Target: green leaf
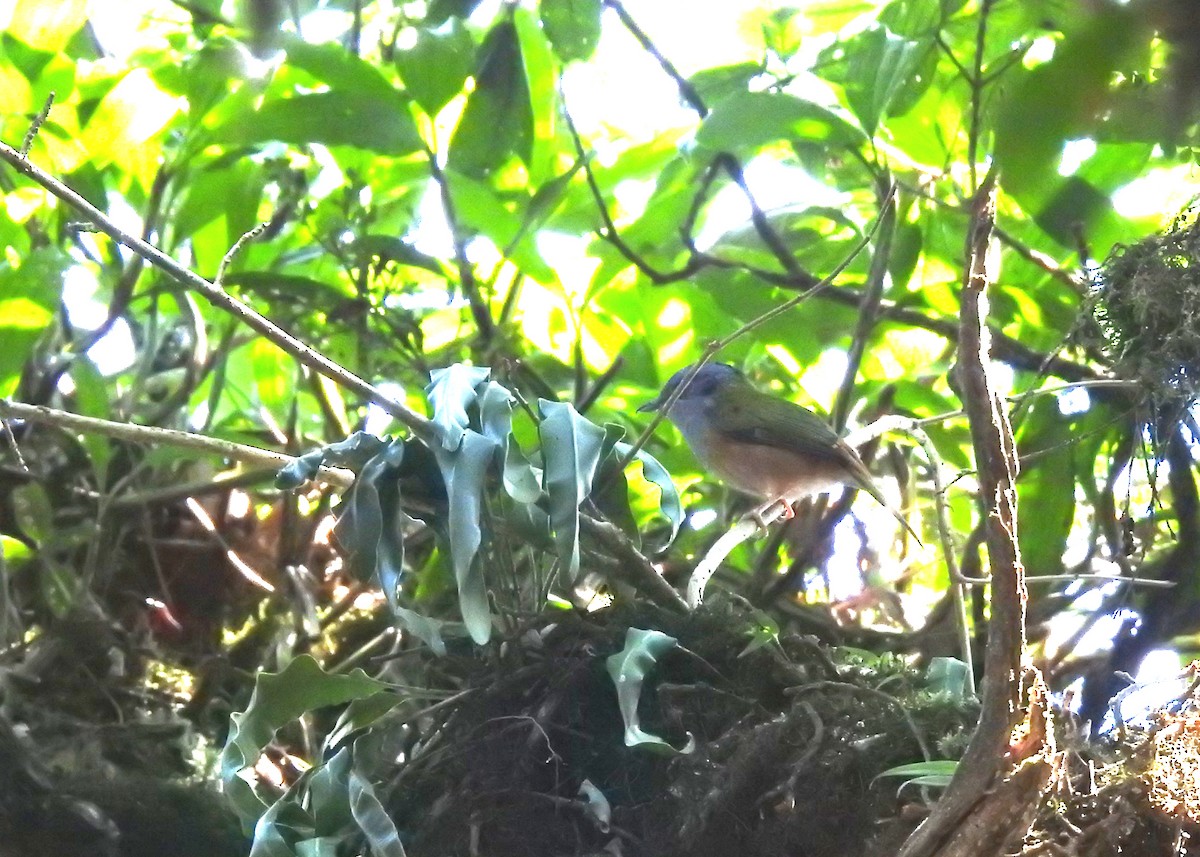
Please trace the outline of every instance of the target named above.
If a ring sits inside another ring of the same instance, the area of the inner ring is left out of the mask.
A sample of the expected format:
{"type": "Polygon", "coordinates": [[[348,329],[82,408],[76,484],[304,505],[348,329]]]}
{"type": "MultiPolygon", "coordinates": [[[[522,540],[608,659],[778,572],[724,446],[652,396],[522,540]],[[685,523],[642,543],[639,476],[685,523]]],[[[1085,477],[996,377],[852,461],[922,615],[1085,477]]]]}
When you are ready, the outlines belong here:
{"type": "Polygon", "coordinates": [[[1063,556],[1075,516],[1077,484],[1088,485],[1094,481],[1094,462],[1114,430],[1120,432],[1123,421],[1115,417],[1111,406],[1094,400],[1085,412],[1063,415],[1056,396],[1038,396],[1022,423],[1017,439],[1018,452],[1023,461],[1022,472],[1017,484],[1018,506],[1022,519],[1035,523],[1020,527],[1019,539],[1023,562],[1030,576],[1063,573],[1063,556]]]}
{"type": "Polygon", "coordinates": [[[449,169],[446,174],[456,214],[463,228],[477,231],[488,237],[498,248],[509,248],[509,260],[535,280],[546,283],[557,283],[556,273],[538,254],[535,235],[530,235],[521,216],[513,212],[510,205],[486,182],[474,179],[449,169]]]}
{"type": "Polygon", "coordinates": [[[461,91],[475,63],[475,45],[470,33],[459,19],[451,18],[449,23],[436,30],[419,28],[415,44],[409,49],[396,51],[395,62],[408,92],[428,115],[434,116],[461,91]]]}
{"type": "Polygon", "coordinates": [[[351,770],[349,776],[349,798],[351,812],[356,823],[366,838],[374,857],[405,857],[405,852],[395,824],[377,796],[371,783],[356,770],[351,770]]]}
{"type": "MultiPolygon", "coordinates": [[[[87,353],[73,359],[70,374],[75,386],[75,409],[80,415],[99,419],[109,419],[111,415],[108,385],[87,353]]],[[[97,485],[104,487],[108,476],[108,466],[113,454],[113,448],[108,439],[97,434],[85,433],[80,441],[86,449],[97,485]]]]}
{"type": "Polygon", "coordinates": [[[489,379],[490,369],[483,367],[473,367],[459,362],[448,367],[432,370],[430,374],[431,382],[426,386],[425,391],[433,410],[433,422],[441,438],[441,447],[451,452],[457,448],[470,424],[467,408],[475,403],[478,395],[476,388],[489,379]]]}
{"type": "Polygon", "coordinates": [[[902,765],[891,768],[878,774],[876,778],[897,776],[898,777],[923,777],[927,776],[946,777],[951,777],[960,763],[956,760],[930,760],[921,762],[902,765]]]}
{"type": "Polygon", "coordinates": [[[439,275],[444,275],[444,269],[437,259],[418,250],[406,241],[396,236],[370,234],[354,238],[348,249],[357,258],[359,266],[376,259],[381,263],[395,263],[424,269],[439,275]]]}
{"type": "Polygon", "coordinates": [[[996,120],[994,158],[1001,171],[1003,188],[1017,199],[1024,210],[1032,212],[1042,227],[1065,246],[1073,246],[1081,229],[1111,212],[1111,202],[1080,176],[1062,177],[1058,172],[1063,147],[1067,140],[1083,137],[1096,128],[1114,76],[1130,51],[1139,43],[1143,33],[1133,9],[1116,5],[1084,18],[1086,23],[1060,41],[1051,60],[1027,72],[1009,92],[996,120]]]}
{"type": "Polygon", "coordinates": [[[560,59],[565,63],[575,60],[586,60],[593,54],[600,38],[603,0],[541,0],[539,7],[541,23],[549,42],[560,59]]]}
{"type": "Polygon", "coordinates": [[[959,763],[955,760],[931,760],[927,761],[898,766],[885,771],[877,775],[876,779],[887,777],[902,777],[906,779],[898,789],[898,793],[908,786],[912,786],[924,788],[947,788],[952,780],[959,763]]]}
{"type": "Polygon", "coordinates": [[[391,156],[405,155],[420,150],[422,142],[402,96],[395,92],[387,100],[359,93],[330,91],[296,95],[292,97],[266,101],[255,113],[236,115],[211,133],[215,142],[238,145],[278,141],[298,146],[317,143],[327,146],[351,146],[391,156]]]}
{"type": "Polygon", "coordinates": [[[560,154],[557,127],[559,112],[557,93],[559,67],[549,42],[537,19],[531,11],[518,6],[513,10],[513,22],[517,32],[523,71],[528,90],[532,137],[530,152],[526,160],[532,185],[539,186],[553,178],[560,154]]]}
{"type": "Polygon", "coordinates": [[[0,396],[10,396],[16,389],[19,375],[45,330],[51,324],[63,286],[63,278],[72,263],[66,255],[53,246],[33,250],[15,270],[10,264],[0,261],[0,341],[4,344],[0,351],[0,396]]]}
{"type": "Polygon", "coordinates": [[[763,146],[780,140],[789,141],[798,140],[826,145],[855,147],[865,142],[863,134],[850,123],[827,108],[786,93],[764,92],[742,92],[730,96],[716,105],[702,123],[696,135],[697,144],[712,150],[739,153],[752,153],[763,146]]]}
{"type": "Polygon", "coordinates": [[[539,429],[544,467],[544,486],[549,496],[550,520],[563,571],[568,582],[575,582],[579,569],[579,507],[590,493],[605,436],[604,430],[581,415],[570,404],[539,399],[540,422],[539,429]]]}
{"type": "Polygon", "coordinates": [[[339,285],[302,276],[283,274],[270,271],[242,271],[227,274],[221,282],[226,286],[235,286],[257,296],[270,300],[302,302],[306,305],[318,304],[332,300],[346,300],[350,295],[339,285]]]}
{"type": "Polygon", "coordinates": [[[17,564],[27,561],[33,557],[33,550],[22,541],[11,536],[0,534],[0,563],[17,564]]]}
{"type": "Polygon", "coordinates": [[[220,763],[222,778],[227,781],[245,768],[252,765],[280,727],[315,709],[345,703],[372,695],[386,689],[387,685],[372,678],[360,669],[337,675],[326,673],[310,655],[300,655],[278,673],[259,673],[246,711],[230,715],[232,724],[227,742],[221,754],[220,763]]]}
{"type": "Polygon", "coordinates": [[[89,118],[80,141],[97,167],[113,162],[131,172],[140,166],[137,160],[148,149],[154,152],[161,143],[162,133],[182,107],[180,100],[160,87],[146,68],[135,68],[121,78],[105,95],[89,118]]]}
{"type": "Polygon", "coordinates": [[[530,93],[516,27],[511,21],[502,21],[491,28],[480,49],[479,66],[475,74],[475,88],[468,97],[467,104],[452,137],[448,155],[448,166],[466,175],[478,178],[485,177],[505,163],[513,153],[528,164],[531,158],[534,134],[534,118],[530,102],[530,93]]]}
{"type": "Polygon", "coordinates": [[[1017,486],[1019,510],[1026,525],[1019,529],[1021,557],[1029,576],[1060,574],[1064,571],[1063,556],[1075,513],[1075,477],[1072,446],[1075,430],[1070,419],[1063,416],[1053,396],[1041,396],[1036,399],[1022,425],[1018,440],[1018,453],[1026,462],[1017,486]]]}
{"type": "Polygon", "coordinates": [[[314,44],[295,38],[286,46],[287,63],[304,70],[319,80],[329,85],[332,90],[345,94],[353,94],[369,98],[378,99],[381,104],[395,102],[397,93],[392,85],[376,67],[360,58],[336,42],[314,44]]]}
{"type": "Polygon", "coordinates": [[[874,26],[832,46],[823,55],[822,60],[829,65],[825,70],[825,78],[842,86],[847,102],[868,135],[874,135],[881,119],[901,94],[909,107],[914,104],[931,82],[933,75],[926,62],[935,48],[931,39],[914,39],[900,36],[883,26],[874,26]]]}
{"type": "Polygon", "coordinates": [[[688,82],[706,104],[713,105],[729,97],[737,96],[747,92],[751,82],[765,70],[761,64],[747,62],[701,70],[689,78],[688,82]]]}
{"type": "Polygon", "coordinates": [[[426,18],[427,22],[436,25],[441,24],[451,17],[460,18],[468,18],[480,4],[481,0],[432,0],[429,4],[426,18]]]}
{"type": "Polygon", "coordinates": [[[494,441],[470,429],[466,429],[456,449],[451,450],[444,445],[436,446],[434,451],[444,479],[449,503],[448,541],[458,590],[460,610],[466,627],[473,640],[480,645],[487,643],[491,633],[491,615],[483,569],[475,560],[482,541],[481,517],[483,493],[489,468],[498,446],[494,441]]]}
{"type": "Polygon", "coordinates": [[[662,739],[641,729],[638,707],[644,682],[660,657],[677,645],[677,640],[659,631],[628,628],[626,635],[625,644],[621,652],[609,656],[606,660],[606,668],[616,687],[619,708],[625,725],[624,744],[629,747],[641,745],[658,751],[690,753],[694,748],[694,737],[689,733],[686,747],[679,751],[662,739]]]}
{"type": "Polygon", "coordinates": [[[18,0],[7,28],[8,34],[41,51],[60,52],[87,21],[88,0],[57,0],[50,2],[43,0],[18,0]]]}

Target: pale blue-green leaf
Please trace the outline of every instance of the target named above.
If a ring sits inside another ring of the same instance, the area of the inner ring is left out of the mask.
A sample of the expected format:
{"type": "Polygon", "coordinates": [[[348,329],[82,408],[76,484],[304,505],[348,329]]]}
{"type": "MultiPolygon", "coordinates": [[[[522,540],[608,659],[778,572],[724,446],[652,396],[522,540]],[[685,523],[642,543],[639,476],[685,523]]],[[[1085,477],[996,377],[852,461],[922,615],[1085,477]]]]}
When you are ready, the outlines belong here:
{"type": "Polygon", "coordinates": [[[956,699],[964,699],[969,697],[972,684],[967,665],[957,658],[939,656],[931,659],[926,671],[925,678],[928,690],[935,693],[945,693],[956,699]]]}
{"type": "Polygon", "coordinates": [[[579,508],[590,492],[605,436],[605,430],[580,415],[570,404],[539,399],[539,408],[542,419],[539,426],[544,467],[544,486],[549,498],[551,525],[566,581],[574,582],[579,570],[579,508]]]}
{"type": "Polygon", "coordinates": [[[339,747],[352,733],[370,726],[402,702],[404,698],[395,692],[388,690],[352,701],[342,713],[325,740],[325,749],[339,747]]]}
{"type": "Polygon", "coordinates": [[[315,830],[319,837],[333,837],[353,822],[348,802],[348,777],[350,773],[352,757],[350,747],[343,747],[329,760],[314,770],[308,780],[307,804],[314,823],[315,830]]]}
{"type": "Polygon", "coordinates": [[[604,793],[588,779],[584,779],[580,786],[578,793],[580,797],[584,802],[586,813],[601,832],[607,833],[611,824],[612,814],[611,805],[604,793]]]}
{"type": "Polygon", "coordinates": [[[657,751],[691,753],[695,746],[694,737],[689,733],[686,746],[678,751],[667,742],[641,728],[638,707],[645,679],[660,657],[678,644],[676,639],[659,631],[628,628],[623,650],[606,658],[606,668],[615,685],[620,709],[625,727],[624,742],[627,746],[643,746],[657,751]]]}
{"type": "Polygon", "coordinates": [[[542,495],[543,470],[533,465],[521,449],[516,439],[511,438],[506,450],[503,477],[503,482],[506,492],[519,503],[528,504],[535,504],[542,495]]]}
{"type": "Polygon", "coordinates": [[[467,408],[476,402],[478,386],[489,379],[491,369],[458,363],[451,366],[430,371],[431,380],[425,391],[433,410],[433,421],[441,439],[441,447],[451,452],[457,448],[470,424],[467,408]]]}
{"type": "Polygon", "coordinates": [[[359,430],[344,440],[305,454],[280,470],[276,477],[276,487],[285,490],[295,488],[314,478],[323,464],[346,467],[357,472],[371,459],[384,449],[389,442],[359,430]]]}
{"type": "Polygon", "coordinates": [[[495,442],[467,427],[456,449],[451,450],[443,446],[436,447],[434,451],[445,482],[449,506],[448,538],[463,620],[473,640],[480,645],[488,641],[491,631],[491,617],[483,571],[475,559],[483,537],[480,522],[483,491],[496,446],[495,442]]]}
{"type": "Polygon", "coordinates": [[[446,623],[442,620],[434,618],[396,604],[392,606],[393,613],[403,628],[424,642],[437,656],[444,656],[447,651],[442,634],[442,629],[446,623]]]}
{"type": "Polygon", "coordinates": [[[393,610],[398,610],[404,558],[404,533],[416,525],[414,521],[401,507],[398,475],[406,448],[405,441],[396,438],[382,451],[365,463],[350,490],[337,510],[338,518],[335,531],[341,544],[348,550],[351,569],[358,579],[379,585],[393,610]]]}
{"type": "Polygon", "coordinates": [[[367,840],[373,857],[406,857],[405,852],[397,828],[376,794],[371,783],[356,770],[351,770],[349,778],[349,790],[350,808],[354,819],[367,840]]]}
{"type": "MultiPolygon", "coordinates": [[[[681,498],[670,475],[660,462],[645,450],[641,448],[634,459],[642,464],[644,477],[660,489],[659,509],[670,525],[670,533],[665,543],[657,549],[664,549],[674,542],[684,518],[681,498]]],[[[616,452],[624,458],[633,445],[624,442],[616,443],[616,452]]]]}
{"type": "Polygon", "coordinates": [[[535,503],[541,495],[541,470],[533,466],[521,449],[517,440],[512,435],[512,416],[515,399],[507,389],[493,381],[489,381],[479,396],[478,403],[482,433],[497,443],[503,452],[503,482],[506,492],[516,501],[522,503],[535,503]]]}
{"type": "Polygon", "coordinates": [[[369,696],[386,688],[384,684],[372,678],[360,669],[337,675],[326,673],[310,655],[300,655],[278,673],[259,673],[253,693],[245,711],[231,715],[232,723],[226,745],[221,754],[220,767],[222,778],[227,781],[254,762],[279,728],[311,710],[369,696]]]}
{"type": "Polygon", "coordinates": [[[267,801],[260,797],[249,783],[239,777],[233,777],[222,783],[222,794],[228,806],[232,808],[241,825],[242,832],[252,838],[258,821],[270,807],[267,801]]]}
{"type": "Polygon", "coordinates": [[[478,406],[481,433],[499,445],[507,443],[511,432],[513,407],[515,402],[513,395],[503,386],[495,381],[489,380],[478,393],[478,406]]]}
{"type": "Polygon", "coordinates": [[[310,818],[290,792],[275,802],[254,824],[253,841],[249,857],[295,857],[299,852],[294,844],[312,837],[315,832],[310,818]]]}
{"type": "Polygon", "coordinates": [[[302,840],[296,843],[295,848],[296,857],[337,857],[339,846],[343,838],[342,836],[323,836],[302,840]]]}

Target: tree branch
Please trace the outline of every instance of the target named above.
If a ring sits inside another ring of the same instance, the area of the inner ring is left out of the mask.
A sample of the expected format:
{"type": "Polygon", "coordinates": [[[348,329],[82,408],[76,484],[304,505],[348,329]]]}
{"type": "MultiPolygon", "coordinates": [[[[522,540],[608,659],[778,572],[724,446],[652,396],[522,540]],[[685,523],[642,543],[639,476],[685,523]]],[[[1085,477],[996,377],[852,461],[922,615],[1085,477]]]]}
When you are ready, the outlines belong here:
{"type": "MultiPolygon", "coordinates": [[[[960,852],[964,838],[979,830],[970,819],[986,807],[985,797],[1002,779],[1011,732],[1020,718],[1026,591],[1017,538],[1016,478],[1019,466],[1003,399],[995,391],[988,376],[989,342],[986,324],[986,289],[992,278],[987,268],[987,251],[995,219],[995,175],[988,174],[973,201],[973,213],[968,234],[967,269],[963,285],[957,373],[971,430],[986,524],[986,534],[992,586],[991,619],[986,647],[981,720],[942,800],[901,849],[900,857],[928,857],[951,845],[960,852]]],[[[976,842],[983,854],[995,848],[976,842]]]]}

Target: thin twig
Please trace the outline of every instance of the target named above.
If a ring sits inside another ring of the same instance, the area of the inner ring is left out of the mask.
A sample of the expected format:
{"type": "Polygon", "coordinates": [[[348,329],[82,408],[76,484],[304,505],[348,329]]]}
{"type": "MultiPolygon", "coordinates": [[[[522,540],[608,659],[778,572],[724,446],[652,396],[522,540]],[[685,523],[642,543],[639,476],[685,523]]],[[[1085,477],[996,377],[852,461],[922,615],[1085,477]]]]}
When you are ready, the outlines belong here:
{"type": "MultiPolygon", "coordinates": [[[[895,209],[891,206],[884,206],[882,210],[887,213],[882,217],[864,295],[860,305],[856,326],[847,355],[847,366],[831,412],[831,422],[835,432],[840,433],[844,430],[849,413],[851,398],[870,334],[878,319],[879,308],[888,274],[888,267],[895,224],[895,209]]],[[[894,193],[896,188],[884,186],[883,191],[894,193]]]]}
{"type": "Polygon", "coordinates": [[[51,91],[48,95],[44,103],[42,108],[32,121],[24,137],[20,151],[22,156],[27,156],[32,147],[38,133],[48,117],[55,98],[55,92],[51,91]]]}
{"type": "Polygon", "coordinates": [[[451,239],[456,264],[459,274],[459,284],[467,300],[477,328],[484,342],[489,341],[494,333],[494,324],[488,307],[483,300],[474,269],[467,255],[466,242],[462,232],[448,178],[438,161],[436,153],[429,149],[425,149],[430,172],[437,184],[440,198],[451,239]]]}
{"type": "Polygon", "coordinates": [[[223,287],[223,282],[227,268],[246,245],[264,233],[270,222],[262,222],[242,235],[226,253],[219,264],[216,274],[212,282],[214,286],[219,288],[223,287]]]}
{"type": "MultiPolygon", "coordinates": [[[[0,418],[17,419],[53,425],[67,430],[95,434],[140,444],[161,445],[191,450],[259,466],[281,468],[296,461],[295,457],[281,453],[182,431],[122,423],[82,416],[68,412],[39,405],[31,405],[0,398],[0,418]]],[[[350,470],[322,466],[320,472],[320,479],[338,487],[346,488],[352,486],[355,476],[350,470]]]]}

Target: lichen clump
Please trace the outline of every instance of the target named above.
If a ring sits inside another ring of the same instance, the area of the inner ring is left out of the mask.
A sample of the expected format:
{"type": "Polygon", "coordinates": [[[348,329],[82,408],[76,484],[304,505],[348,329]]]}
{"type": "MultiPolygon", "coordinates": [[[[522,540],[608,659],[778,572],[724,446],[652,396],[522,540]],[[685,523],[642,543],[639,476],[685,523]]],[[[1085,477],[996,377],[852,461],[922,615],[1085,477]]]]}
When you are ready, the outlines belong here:
{"type": "Polygon", "coordinates": [[[1119,376],[1143,383],[1145,391],[1158,403],[1188,407],[1200,396],[1200,222],[1200,201],[1193,201],[1165,232],[1145,238],[1136,244],[1116,248],[1106,261],[1095,280],[1090,302],[1100,337],[1097,344],[1119,376]]]}

